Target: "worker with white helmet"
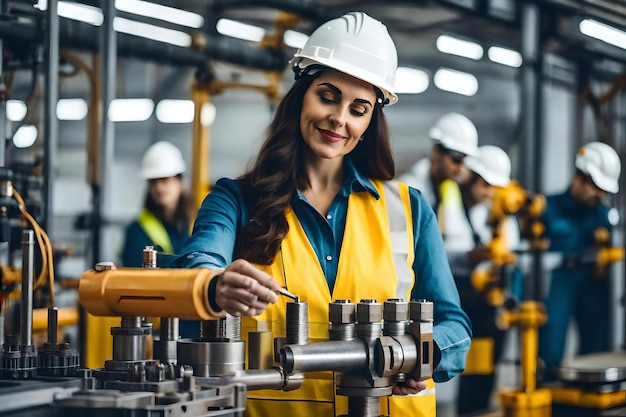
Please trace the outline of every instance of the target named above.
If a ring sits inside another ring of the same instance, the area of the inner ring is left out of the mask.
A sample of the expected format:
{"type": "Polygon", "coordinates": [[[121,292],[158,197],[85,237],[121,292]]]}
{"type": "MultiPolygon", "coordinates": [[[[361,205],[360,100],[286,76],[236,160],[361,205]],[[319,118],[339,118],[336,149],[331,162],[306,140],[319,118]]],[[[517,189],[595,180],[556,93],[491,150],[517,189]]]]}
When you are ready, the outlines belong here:
{"type": "Polygon", "coordinates": [[[180,150],[170,142],[164,141],[159,141],[150,146],[145,153],[142,160],[140,175],[147,183],[147,189],[143,208],[137,219],[128,225],[126,229],[121,261],[123,266],[132,267],[142,267],[142,251],[145,246],[154,246],[159,253],[176,254],[182,247],[189,235],[189,231],[194,212],[191,200],[186,192],[182,176],[186,169],[186,165],[180,150]]]}
{"type": "Polygon", "coordinates": [[[603,142],[589,142],[578,150],[574,163],[576,171],[566,192],[548,197],[546,210],[541,219],[546,228],[546,236],[550,241],[549,251],[560,254],[564,261],[552,271],[548,295],[544,300],[548,321],[540,328],[539,355],[545,364],[544,381],[550,381],[556,378],[555,369],[563,358],[570,319],[574,319],[578,332],[578,354],[608,351],[610,347],[609,325],[610,319],[610,281],[607,277],[608,268],[598,272],[594,257],[591,262],[586,262],[589,253],[593,254],[597,250],[599,231],[609,236],[612,228],[605,199],[608,194],[618,193],[621,168],[620,157],[612,147],[603,142]]]}
{"type": "MultiPolygon", "coordinates": [[[[362,12],[351,12],[320,25],[289,63],[297,79],[279,104],[254,165],[240,179],[219,179],[201,206],[191,237],[174,265],[216,269],[220,275],[209,284],[209,302],[214,312],[242,316],[242,336],[260,328],[284,335],[287,298],[275,296],[281,286],[308,303],[309,336],[312,341],[328,339],[329,302],[337,299],[360,300],[397,298],[433,301],[434,313],[434,378],[422,382],[409,377],[402,383],[372,388],[383,395],[378,403],[381,413],[393,416],[433,416],[436,412],[434,381],[446,381],[462,371],[471,340],[470,324],[461,307],[432,208],[418,191],[393,180],[395,167],[383,108],[398,102],[394,92],[397,57],[395,46],[384,24],[362,12]]],[[[248,391],[247,416],[311,416],[360,415],[359,410],[350,410],[345,397],[338,396],[332,372],[305,373],[303,387],[287,392],[272,390],[248,391]]],[[[360,385],[355,391],[368,390],[360,385]]]]}
{"type": "Polygon", "coordinates": [[[410,186],[421,191],[436,212],[441,200],[440,186],[444,180],[451,179],[458,183],[464,182],[466,171],[464,164],[465,156],[477,154],[478,138],[478,133],[476,128],[469,118],[461,114],[453,112],[442,115],[429,130],[429,136],[433,144],[428,158],[421,159],[406,172],[398,176],[398,180],[405,182],[410,186]]]}
{"type": "MultiPolygon", "coordinates": [[[[511,160],[505,151],[497,146],[486,145],[479,147],[476,155],[467,156],[464,162],[470,173],[468,180],[460,186],[461,210],[443,210],[440,220],[447,230],[444,239],[444,243],[461,298],[462,307],[472,322],[474,341],[472,348],[479,357],[482,363],[498,364],[502,354],[505,333],[495,325],[499,308],[488,303],[484,295],[478,292],[473,286],[471,277],[476,268],[490,268],[492,255],[488,245],[492,238],[492,230],[488,222],[492,202],[497,189],[502,189],[508,186],[511,181],[511,160]],[[483,343],[488,343],[491,349],[482,350],[483,343]]],[[[487,411],[490,406],[495,382],[495,366],[488,372],[483,370],[476,372],[470,367],[459,378],[456,400],[456,411],[458,416],[471,415],[487,411]]],[[[507,241],[510,248],[518,248],[520,241],[519,227],[514,217],[505,218],[507,241]]],[[[518,287],[521,283],[521,271],[516,268],[509,268],[510,282],[514,282],[518,287]]],[[[445,191],[450,184],[457,186],[450,180],[446,180],[442,186],[445,191]]]]}

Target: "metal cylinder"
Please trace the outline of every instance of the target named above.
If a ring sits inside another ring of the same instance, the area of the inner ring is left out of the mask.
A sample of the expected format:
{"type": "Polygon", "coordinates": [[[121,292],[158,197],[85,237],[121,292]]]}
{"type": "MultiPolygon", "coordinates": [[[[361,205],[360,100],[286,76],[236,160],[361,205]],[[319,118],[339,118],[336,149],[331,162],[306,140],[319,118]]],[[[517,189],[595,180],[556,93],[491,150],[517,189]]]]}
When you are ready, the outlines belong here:
{"type": "Polygon", "coordinates": [[[228,314],[216,320],[206,320],[201,322],[200,333],[200,338],[207,341],[214,340],[241,340],[241,317],[238,317],[228,314]]]}
{"type": "Polygon", "coordinates": [[[179,323],[179,318],[162,317],[160,320],[160,340],[165,341],[176,341],[180,338],[179,323]]]}
{"type": "Polygon", "coordinates": [[[159,360],[162,363],[177,363],[177,345],[179,337],[179,318],[162,317],[160,320],[160,335],[159,340],[155,340],[153,344],[153,354],[154,358],[159,360]]]}
{"type": "Polygon", "coordinates": [[[21,305],[20,330],[20,346],[28,346],[32,345],[32,321],[33,299],[34,256],[34,232],[31,230],[24,230],[22,233],[22,282],[21,305]]]}
{"type": "Polygon", "coordinates": [[[147,327],[130,328],[122,327],[116,327],[111,329],[111,333],[113,336],[113,361],[141,361],[146,359],[146,339],[152,330],[147,327]]]}
{"type": "Polygon", "coordinates": [[[380,417],[380,403],[378,397],[348,397],[348,417],[380,417]]]}
{"type": "Polygon", "coordinates": [[[180,339],[177,349],[178,365],[190,365],[193,369],[193,375],[202,377],[222,375],[226,373],[243,370],[245,365],[245,343],[242,341],[231,341],[227,342],[213,341],[209,342],[198,339],[180,339]]]}
{"type": "Polygon", "coordinates": [[[405,334],[409,318],[409,303],[401,299],[391,298],[384,302],[383,309],[383,318],[384,322],[383,327],[383,334],[390,336],[399,336],[405,334]]]}
{"type": "Polygon", "coordinates": [[[142,268],[157,268],[157,252],[153,246],[145,246],[142,252],[142,268]]]}
{"type": "Polygon", "coordinates": [[[286,304],[286,343],[288,344],[303,345],[308,343],[309,330],[308,315],[308,303],[304,302],[294,301],[286,304]]]}
{"type": "Polygon", "coordinates": [[[374,299],[363,299],[356,305],[356,317],[357,321],[356,328],[356,332],[358,337],[365,339],[369,341],[373,341],[382,335],[382,324],[383,312],[382,305],[374,299]]]}
{"type": "Polygon", "coordinates": [[[56,307],[52,307],[48,309],[48,325],[47,329],[48,343],[52,345],[57,345],[58,323],[58,310],[56,307]]]}
{"type": "Polygon", "coordinates": [[[257,369],[261,370],[266,369],[270,369],[273,365],[273,336],[272,332],[266,331],[252,331],[248,333],[248,369],[257,369]]]}
{"type": "Polygon", "coordinates": [[[362,368],[367,369],[369,349],[368,345],[362,339],[356,339],[351,341],[331,341],[301,345],[287,345],[283,346],[280,352],[280,364],[289,375],[297,372],[334,371],[346,371],[356,368],[362,368]]]}
{"type": "Polygon", "coordinates": [[[329,303],[329,340],[343,340],[345,341],[352,340],[355,338],[356,329],[355,331],[356,309],[355,304],[346,299],[339,299],[329,303]]]}

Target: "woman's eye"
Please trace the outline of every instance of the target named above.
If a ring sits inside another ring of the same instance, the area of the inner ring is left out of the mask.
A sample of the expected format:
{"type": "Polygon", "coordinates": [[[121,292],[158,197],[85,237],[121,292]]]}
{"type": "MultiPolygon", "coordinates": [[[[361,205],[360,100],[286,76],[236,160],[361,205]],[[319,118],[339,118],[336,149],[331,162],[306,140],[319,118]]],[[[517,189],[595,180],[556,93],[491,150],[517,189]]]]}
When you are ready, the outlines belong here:
{"type": "Polygon", "coordinates": [[[327,94],[322,94],[321,96],[320,94],[320,99],[322,102],[323,103],[334,103],[335,101],[335,97],[331,95],[327,94]]]}
{"type": "Polygon", "coordinates": [[[360,117],[365,115],[365,110],[361,109],[357,109],[353,108],[352,107],[351,112],[354,116],[360,117]]]}

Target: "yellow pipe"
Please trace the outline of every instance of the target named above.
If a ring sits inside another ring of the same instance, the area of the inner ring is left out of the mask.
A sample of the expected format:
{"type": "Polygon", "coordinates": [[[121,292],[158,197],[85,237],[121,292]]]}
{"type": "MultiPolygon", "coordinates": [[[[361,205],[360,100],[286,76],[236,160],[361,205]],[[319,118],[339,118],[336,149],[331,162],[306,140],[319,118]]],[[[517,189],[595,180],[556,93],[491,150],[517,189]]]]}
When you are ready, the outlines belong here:
{"type": "Polygon", "coordinates": [[[191,192],[196,208],[200,207],[203,200],[210,190],[209,174],[210,154],[210,135],[209,124],[202,117],[204,107],[211,104],[211,95],[210,84],[205,81],[196,80],[192,87],[192,99],[194,103],[194,118],[193,127],[192,160],[191,192]]]}
{"type": "Polygon", "coordinates": [[[208,284],[216,275],[215,271],[207,269],[158,269],[136,268],[119,268],[105,271],[88,270],[82,275],[79,286],[79,298],[86,311],[95,316],[134,316],[175,317],[191,320],[209,320],[218,318],[222,315],[213,311],[208,302],[208,284]]]}

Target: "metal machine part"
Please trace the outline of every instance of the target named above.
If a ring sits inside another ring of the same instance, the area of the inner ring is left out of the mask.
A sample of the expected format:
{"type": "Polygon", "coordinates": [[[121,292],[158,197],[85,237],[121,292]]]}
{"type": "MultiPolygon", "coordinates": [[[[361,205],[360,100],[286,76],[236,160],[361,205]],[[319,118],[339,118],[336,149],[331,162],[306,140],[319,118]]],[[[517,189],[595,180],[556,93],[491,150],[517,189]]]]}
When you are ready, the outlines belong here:
{"type": "Polygon", "coordinates": [[[427,301],[412,301],[408,303],[400,299],[390,299],[385,302],[385,314],[382,305],[374,300],[366,299],[360,301],[356,306],[347,300],[339,300],[329,304],[330,336],[333,340],[309,344],[285,344],[280,351],[280,364],[288,374],[319,371],[336,371],[336,394],[348,397],[348,416],[376,417],[380,414],[379,397],[391,395],[394,383],[405,381],[406,376],[421,380],[432,377],[433,361],[433,304],[427,301]]]}

